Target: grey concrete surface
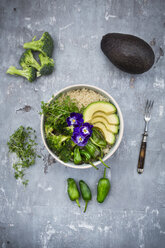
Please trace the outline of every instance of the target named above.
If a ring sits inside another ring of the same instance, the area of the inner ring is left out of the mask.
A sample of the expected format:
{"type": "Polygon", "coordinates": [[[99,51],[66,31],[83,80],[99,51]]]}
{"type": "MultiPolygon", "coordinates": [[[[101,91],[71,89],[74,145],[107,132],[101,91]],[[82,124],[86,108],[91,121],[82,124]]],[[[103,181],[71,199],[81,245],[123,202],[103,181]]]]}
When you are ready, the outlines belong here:
{"type": "Polygon", "coordinates": [[[0,56],[1,60],[0,73],[0,210],[0,248],[91,248],[165,248],[165,242],[165,111],[165,74],[164,59],[165,37],[165,1],[161,0],[101,0],[67,0],[39,0],[35,1],[27,0],[0,0],[0,56]],[[48,154],[44,148],[40,134],[40,102],[48,100],[52,94],[66,86],[78,83],[86,83],[100,87],[110,93],[118,102],[123,113],[125,126],[124,136],[119,149],[107,162],[112,167],[110,176],[112,187],[108,199],[100,206],[96,201],[96,188],[98,180],[102,175],[103,171],[102,166],[98,172],[93,169],[83,170],[74,170],[63,166],[48,159],[48,154]],[[100,43],[102,36],[109,32],[118,32],[134,34],[142,38],[151,44],[156,56],[155,63],[151,70],[141,75],[134,76],[120,71],[109,62],[100,49],[100,43]],[[51,76],[41,78],[32,84],[23,79],[6,75],[5,72],[10,65],[18,66],[18,61],[23,50],[22,46],[24,42],[30,41],[34,35],[40,36],[44,31],[49,31],[55,42],[55,48],[53,56],[55,63],[55,70],[51,76]],[[8,154],[6,142],[15,129],[21,124],[26,126],[30,125],[37,130],[39,149],[42,153],[42,158],[37,160],[36,164],[26,172],[30,182],[26,189],[13,176],[12,164],[14,157],[8,154]],[[67,198],[66,181],[68,177],[85,180],[91,188],[93,193],[93,199],[89,204],[86,214],[83,213],[84,202],[81,198],[81,209],[67,198]],[[149,129],[149,136],[144,175],[138,175],[136,171],[140,144],[144,125],[143,116],[144,103],[147,98],[154,99],[155,102],[149,129]],[[28,112],[21,110],[26,105],[32,106],[28,112]]]}

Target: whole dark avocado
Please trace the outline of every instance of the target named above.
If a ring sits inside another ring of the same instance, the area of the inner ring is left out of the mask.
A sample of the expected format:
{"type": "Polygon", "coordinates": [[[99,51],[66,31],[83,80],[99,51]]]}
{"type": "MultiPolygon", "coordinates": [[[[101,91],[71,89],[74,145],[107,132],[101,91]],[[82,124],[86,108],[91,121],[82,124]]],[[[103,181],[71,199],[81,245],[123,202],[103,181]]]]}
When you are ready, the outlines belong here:
{"type": "Polygon", "coordinates": [[[104,36],[103,37],[101,43],[101,48],[103,52],[114,65],[123,71],[133,74],[139,74],[143,73],[147,71],[151,68],[154,63],[155,57],[154,53],[151,47],[143,40],[135,36],[127,34],[115,33],[109,33],[104,36]]]}

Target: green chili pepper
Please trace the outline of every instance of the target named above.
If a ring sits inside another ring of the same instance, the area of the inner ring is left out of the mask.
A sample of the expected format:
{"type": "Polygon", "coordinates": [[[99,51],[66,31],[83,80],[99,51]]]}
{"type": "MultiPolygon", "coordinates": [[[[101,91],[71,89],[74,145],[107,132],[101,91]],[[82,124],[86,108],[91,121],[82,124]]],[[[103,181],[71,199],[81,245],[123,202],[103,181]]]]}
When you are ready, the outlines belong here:
{"type": "MultiPolygon", "coordinates": [[[[98,148],[100,147],[98,147],[94,144],[93,144],[91,140],[89,140],[85,147],[85,150],[90,154],[92,158],[97,160],[98,159],[102,162],[105,167],[110,168],[110,167],[106,165],[104,161],[103,161],[101,157],[102,155],[102,151],[98,148]]],[[[92,165],[90,161],[89,163],[92,165]]]]}
{"type": "Polygon", "coordinates": [[[109,179],[105,177],[106,171],[106,167],[104,170],[104,174],[103,178],[100,179],[98,183],[97,190],[97,201],[100,203],[104,202],[104,201],[108,194],[111,186],[110,183],[109,179]]]}
{"type": "Polygon", "coordinates": [[[90,161],[91,157],[91,156],[87,150],[83,149],[82,150],[81,148],[80,153],[82,156],[85,163],[90,163],[94,168],[98,170],[98,168],[90,161]]]}
{"type": "Polygon", "coordinates": [[[87,150],[93,159],[97,159],[97,158],[100,154],[100,149],[94,144],[89,140],[88,141],[88,142],[85,147],[85,150],[87,150]]]}
{"type": "Polygon", "coordinates": [[[106,147],[107,143],[103,136],[102,135],[97,129],[93,127],[92,130],[92,136],[90,138],[93,143],[98,146],[102,148],[106,147]]]}
{"type": "Polygon", "coordinates": [[[85,207],[84,212],[86,212],[87,207],[88,203],[92,198],[91,190],[90,189],[88,185],[82,180],[80,180],[79,183],[80,189],[82,196],[83,200],[84,198],[85,203],[85,207]]]}
{"type": "Polygon", "coordinates": [[[91,158],[91,156],[88,151],[87,151],[83,149],[82,150],[81,148],[80,153],[83,158],[83,160],[85,163],[89,163],[89,162],[91,158]]]}
{"type": "Polygon", "coordinates": [[[76,184],[75,180],[73,178],[69,178],[67,179],[68,185],[68,194],[71,201],[76,201],[77,205],[80,207],[79,201],[79,197],[80,197],[79,191],[76,184]]]}
{"type": "Polygon", "coordinates": [[[78,146],[76,146],[74,150],[74,163],[76,164],[80,164],[82,162],[82,158],[80,152],[80,150],[78,146]]]}

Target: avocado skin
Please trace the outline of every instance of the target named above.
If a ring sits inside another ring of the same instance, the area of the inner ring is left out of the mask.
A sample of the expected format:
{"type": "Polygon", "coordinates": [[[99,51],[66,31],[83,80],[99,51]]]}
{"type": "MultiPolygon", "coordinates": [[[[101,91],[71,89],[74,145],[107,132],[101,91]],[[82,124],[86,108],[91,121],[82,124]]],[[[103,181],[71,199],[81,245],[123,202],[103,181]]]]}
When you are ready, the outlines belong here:
{"type": "Polygon", "coordinates": [[[155,57],[154,53],[151,47],[143,40],[135,36],[127,34],[115,33],[109,33],[102,37],[101,46],[101,48],[103,52],[114,65],[123,71],[133,74],[139,74],[143,73],[147,71],[151,68],[154,63],[155,57]]]}

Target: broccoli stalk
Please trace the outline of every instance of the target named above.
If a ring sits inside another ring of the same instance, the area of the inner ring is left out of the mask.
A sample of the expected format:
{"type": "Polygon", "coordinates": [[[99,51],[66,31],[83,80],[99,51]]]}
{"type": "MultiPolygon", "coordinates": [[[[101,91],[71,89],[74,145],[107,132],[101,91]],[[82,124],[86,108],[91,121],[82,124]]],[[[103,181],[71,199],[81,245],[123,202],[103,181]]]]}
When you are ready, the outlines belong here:
{"type": "Polygon", "coordinates": [[[33,67],[37,70],[39,71],[41,67],[39,63],[37,62],[33,56],[33,55],[30,49],[29,49],[25,51],[22,55],[19,61],[19,64],[23,67],[21,68],[26,68],[28,66],[33,67]]]}
{"type": "Polygon", "coordinates": [[[48,32],[44,32],[41,38],[39,39],[41,40],[34,40],[34,39],[30,42],[26,43],[25,42],[23,47],[26,49],[30,49],[35,51],[39,51],[40,52],[45,56],[51,57],[52,55],[53,49],[54,47],[52,38],[48,32]]]}
{"type": "Polygon", "coordinates": [[[36,78],[36,72],[35,68],[31,67],[27,67],[22,70],[20,70],[13,66],[10,66],[6,73],[13,75],[16,75],[21,76],[26,78],[31,82],[33,82],[36,78]]]}

